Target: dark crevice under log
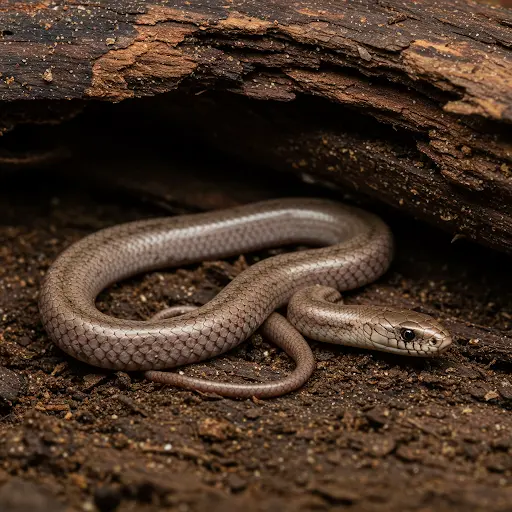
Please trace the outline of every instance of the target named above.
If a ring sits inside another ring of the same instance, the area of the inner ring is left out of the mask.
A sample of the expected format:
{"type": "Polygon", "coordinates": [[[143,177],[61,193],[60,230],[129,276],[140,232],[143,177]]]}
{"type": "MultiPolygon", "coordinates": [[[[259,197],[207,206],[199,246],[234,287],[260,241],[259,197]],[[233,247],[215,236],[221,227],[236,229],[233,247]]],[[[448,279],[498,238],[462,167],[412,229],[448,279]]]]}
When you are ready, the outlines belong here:
{"type": "MultiPolygon", "coordinates": [[[[0,9],[0,98],[3,102],[0,129],[7,131],[23,122],[58,122],[75,114],[84,100],[120,101],[179,90],[179,96],[162,96],[159,109],[173,117],[166,121],[191,126],[206,141],[219,145],[223,150],[281,170],[299,172],[311,179],[351,187],[452,232],[506,252],[512,252],[512,11],[473,2],[422,0],[413,3],[391,0],[271,2],[256,1],[152,2],[117,0],[104,5],[87,2],[5,2],[0,9]]],[[[3,160],[13,162],[9,151],[3,160]]]]}
{"type": "MultiPolygon", "coordinates": [[[[205,94],[197,98],[141,103],[139,112],[155,112],[161,121],[170,117],[203,142],[252,163],[259,163],[274,169],[298,174],[306,181],[340,186],[343,190],[356,191],[434,224],[458,237],[465,237],[512,253],[512,179],[493,171],[482,144],[480,150],[472,150],[466,145],[457,150],[448,144],[442,149],[440,138],[437,151],[428,139],[429,134],[396,125],[392,129],[368,108],[362,113],[351,107],[334,106],[326,101],[302,97],[278,108],[272,103],[263,104],[226,96],[219,98],[205,94]]],[[[496,139],[504,135],[496,133],[496,139]]]]}

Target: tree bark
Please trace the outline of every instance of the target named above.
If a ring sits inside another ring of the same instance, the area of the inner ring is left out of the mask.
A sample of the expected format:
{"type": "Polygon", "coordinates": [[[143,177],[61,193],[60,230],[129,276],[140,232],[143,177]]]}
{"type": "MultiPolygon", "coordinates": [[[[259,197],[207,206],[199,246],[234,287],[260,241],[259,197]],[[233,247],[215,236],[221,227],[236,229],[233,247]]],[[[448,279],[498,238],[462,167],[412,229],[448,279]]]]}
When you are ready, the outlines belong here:
{"type": "Polygon", "coordinates": [[[0,7],[0,98],[3,102],[0,127],[4,132],[23,122],[59,121],[77,109],[77,100],[99,99],[113,102],[179,90],[190,93],[187,112],[169,98],[168,112],[181,112],[179,119],[200,128],[209,114],[218,137],[205,130],[203,136],[228,150],[279,169],[303,173],[303,177],[348,186],[470,239],[512,253],[512,10],[459,0],[405,2],[397,0],[317,1],[251,0],[242,3],[217,0],[161,2],[117,0],[106,3],[9,1],[0,7]],[[262,101],[253,103],[227,94],[221,104],[202,99],[200,93],[215,90],[262,101]]]}

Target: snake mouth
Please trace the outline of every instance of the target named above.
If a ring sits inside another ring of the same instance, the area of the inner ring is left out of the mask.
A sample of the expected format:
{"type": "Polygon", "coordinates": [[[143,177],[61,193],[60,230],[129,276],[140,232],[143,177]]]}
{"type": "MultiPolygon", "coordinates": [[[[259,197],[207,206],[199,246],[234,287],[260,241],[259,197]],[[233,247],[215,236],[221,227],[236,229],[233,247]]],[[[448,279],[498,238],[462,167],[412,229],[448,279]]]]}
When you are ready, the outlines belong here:
{"type": "Polygon", "coordinates": [[[435,358],[440,356],[448,349],[452,342],[451,338],[442,341],[440,345],[436,347],[427,344],[425,349],[419,348],[399,348],[384,344],[372,343],[372,349],[383,352],[391,353],[407,357],[430,358],[435,358]]]}

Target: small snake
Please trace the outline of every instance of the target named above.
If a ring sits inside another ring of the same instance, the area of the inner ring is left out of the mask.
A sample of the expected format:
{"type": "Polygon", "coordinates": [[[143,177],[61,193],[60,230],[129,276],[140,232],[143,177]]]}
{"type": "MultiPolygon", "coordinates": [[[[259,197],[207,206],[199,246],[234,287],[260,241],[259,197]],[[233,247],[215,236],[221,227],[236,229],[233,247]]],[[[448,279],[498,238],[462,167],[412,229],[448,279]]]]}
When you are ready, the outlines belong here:
{"type": "Polygon", "coordinates": [[[374,281],[388,269],[394,251],[391,231],[378,217],[358,209],[322,199],[277,199],[212,212],[130,222],[98,231],[74,243],[57,258],[45,276],[40,293],[39,306],[43,324],[51,339],[65,352],[75,358],[98,367],[130,371],[144,371],[149,380],[229,397],[270,397],[282,395],[303,385],[315,369],[313,354],[303,336],[320,341],[414,356],[435,356],[444,351],[453,341],[446,329],[429,316],[408,310],[377,306],[342,305],[340,292],[359,287],[374,281]],[[237,276],[213,299],[199,308],[181,307],[166,310],[147,321],[118,319],[100,312],[95,305],[96,296],[107,286],[135,274],[289,244],[310,245],[311,249],[281,254],[258,262],[237,276]],[[283,379],[259,384],[241,384],[203,380],[161,370],[205,360],[226,352],[250,337],[260,326],[264,335],[288,353],[296,363],[296,369],[283,379]],[[287,305],[287,319],[274,311],[287,305]]]}

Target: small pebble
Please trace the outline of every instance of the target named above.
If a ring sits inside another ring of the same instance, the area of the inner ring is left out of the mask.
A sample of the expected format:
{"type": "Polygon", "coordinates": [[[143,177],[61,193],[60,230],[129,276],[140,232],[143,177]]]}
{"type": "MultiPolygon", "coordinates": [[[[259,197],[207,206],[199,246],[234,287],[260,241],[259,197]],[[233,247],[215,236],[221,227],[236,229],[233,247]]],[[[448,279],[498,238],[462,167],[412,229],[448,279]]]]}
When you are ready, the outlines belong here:
{"type": "Polygon", "coordinates": [[[259,409],[253,408],[248,410],[245,413],[245,417],[248,419],[256,419],[260,417],[261,416],[261,412],[259,409]]]}
{"type": "Polygon", "coordinates": [[[6,403],[10,403],[16,401],[22,389],[23,385],[23,379],[16,373],[4,367],[0,367],[0,400],[6,403]]]}
{"type": "Polygon", "coordinates": [[[247,487],[247,481],[236,474],[229,474],[227,477],[227,484],[232,491],[235,492],[239,492],[243,490],[247,487]]]}

